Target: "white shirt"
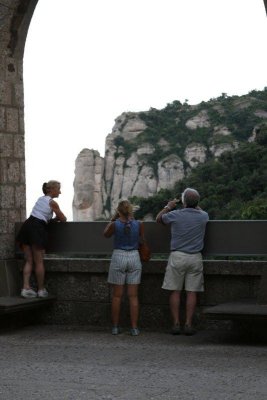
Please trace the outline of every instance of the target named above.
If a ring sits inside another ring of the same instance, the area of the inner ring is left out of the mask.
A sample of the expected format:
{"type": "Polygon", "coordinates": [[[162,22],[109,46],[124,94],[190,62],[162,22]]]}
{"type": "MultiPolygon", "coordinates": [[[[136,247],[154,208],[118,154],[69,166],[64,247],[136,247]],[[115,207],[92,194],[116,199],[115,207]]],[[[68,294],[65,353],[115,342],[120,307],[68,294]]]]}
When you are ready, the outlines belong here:
{"type": "Polygon", "coordinates": [[[43,196],[39,198],[35,204],[32,210],[31,215],[39,219],[43,220],[47,223],[52,217],[53,216],[53,212],[50,206],[50,203],[52,199],[50,196],[43,196]]]}

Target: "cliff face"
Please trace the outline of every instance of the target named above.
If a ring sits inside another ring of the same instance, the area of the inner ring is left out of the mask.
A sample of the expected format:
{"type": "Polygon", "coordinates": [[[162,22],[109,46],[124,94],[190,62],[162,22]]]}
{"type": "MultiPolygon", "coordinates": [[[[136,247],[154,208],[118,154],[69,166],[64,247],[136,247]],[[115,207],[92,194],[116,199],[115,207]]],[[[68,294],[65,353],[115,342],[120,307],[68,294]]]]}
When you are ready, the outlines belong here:
{"type": "Polygon", "coordinates": [[[98,152],[94,150],[84,149],[79,154],[76,160],[75,167],[74,193],[73,206],[73,221],[93,221],[98,218],[102,213],[103,207],[102,184],[104,161],[100,156],[98,152]]]}
{"type": "MultiPolygon", "coordinates": [[[[124,154],[124,150],[122,146],[116,144],[116,138],[123,138],[125,142],[129,142],[145,130],[146,126],[143,121],[139,120],[138,114],[130,113],[123,113],[116,121],[112,133],[107,136],[106,141],[106,149],[104,158],[101,157],[97,151],[89,149],[83,149],[79,154],[76,160],[75,167],[74,193],[73,206],[73,221],[91,221],[103,218],[108,218],[117,206],[118,202],[121,198],[127,198],[135,196],[140,197],[147,197],[152,196],[161,189],[172,188],[177,181],[184,177],[185,174],[183,162],[177,154],[171,154],[158,162],[156,171],[147,162],[146,156],[154,153],[154,148],[150,143],[145,143],[128,156],[124,154]]],[[[191,151],[189,157],[195,165],[204,158],[199,154],[200,150],[191,146],[191,151]]]]}
{"type": "MultiPolygon", "coordinates": [[[[248,133],[238,136],[239,132],[236,121],[230,121],[228,108],[223,104],[217,101],[211,101],[205,106],[205,102],[197,106],[182,105],[177,101],[165,109],[167,129],[161,119],[160,110],[151,110],[145,113],[124,113],[116,119],[112,131],[106,138],[105,158],[100,157],[97,151],[83,148],[76,160],[73,207],[73,221],[90,221],[107,218],[113,213],[120,199],[137,196],[146,198],[152,196],[162,189],[170,189],[193,169],[208,159],[219,157],[223,152],[235,150],[242,141],[253,141],[255,137],[255,130],[262,121],[267,119],[267,112],[258,107],[252,111],[255,122],[248,133]]],[[[232,103],[233,112],[238,113],[248,109],[255,101],[249,97],[242,101],[235,97],[232,103]]]]}

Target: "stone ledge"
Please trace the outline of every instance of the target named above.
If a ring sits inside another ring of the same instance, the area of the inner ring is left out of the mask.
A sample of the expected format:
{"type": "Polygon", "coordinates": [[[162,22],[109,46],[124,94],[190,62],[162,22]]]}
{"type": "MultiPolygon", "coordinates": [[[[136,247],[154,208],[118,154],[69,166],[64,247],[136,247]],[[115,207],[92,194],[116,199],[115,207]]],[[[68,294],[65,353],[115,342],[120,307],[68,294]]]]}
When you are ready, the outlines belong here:
{"type": "MultiPolygon", "coordinates": [[[[47,272],[60,272],[94,273],[98,273],[100,274],[107,273],[110,265],[110,259],[98,259],[89,258],[91,259],[81,258],[49,258],[45,260],[45,267],[47,272]]],[[[247,275],[251,276],[260,275],[267,269],[267,261],[256,261],[248,260],[240,261],[218,260],[204,260],[204,275],[241,275],[245,276],[247,275]]],[[[151,260],[148,262],[143,264],[143,274],[164,274],[168,260],[151,260]]],[[[23,260],[18,260],[19,265],[22,267],[24,262],[23,260]]]]}
{"type": "Polygon", "coordinates": [[[11,296],[4,297],[0,297],[0,314],[5,314],[19,312],[27,310],[31,310],[37,308],[53,303],[56,299],[56,297],[51,295],[47,296],[49,297],[43,298],[37,298],[25,299],[19,296],[9,297],[11,296]]]}
{"type": "Polygon", "coordinates": [[[244,320],[246,318],[250,320],[253,319],[262,319],[267,320],[267,304],[258,304],[255,300],[249,299],[245,299],[240,301],[225,303],[221,304],[211,307],[204,308],[202,311],[205,317],[215,319],[223,319],[225,320],[240,319],[244,320]]]}

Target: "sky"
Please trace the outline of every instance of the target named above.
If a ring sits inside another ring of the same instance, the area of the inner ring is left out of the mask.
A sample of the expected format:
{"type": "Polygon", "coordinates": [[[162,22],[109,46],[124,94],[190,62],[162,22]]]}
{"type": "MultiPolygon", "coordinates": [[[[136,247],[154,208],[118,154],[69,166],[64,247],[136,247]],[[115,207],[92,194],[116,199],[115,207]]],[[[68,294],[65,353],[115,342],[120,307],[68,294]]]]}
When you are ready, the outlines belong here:
{"type": "Polygon", "coordinates": [[[72,218],[72,208],[75,161],[80,151],[85,148],[97,150],[104,157],[106,136],[111,132],[117,117],[125,111],[146,111],[152,107],[159,109],[176,100],[196,104],[219,96],[223,93],[230,95],[243,95],[254,89],[262,90],[266,87],[267,55],[266,48],[267,20],[263,0],[58,0],[39,0],[30,25],[24,53],[24,73],[27,212],[28,216],[36,200],[42,193],[41,188],[43,182],[53,179],[61,181],[62,193],[57,201],[70,222],[72,218]]]}

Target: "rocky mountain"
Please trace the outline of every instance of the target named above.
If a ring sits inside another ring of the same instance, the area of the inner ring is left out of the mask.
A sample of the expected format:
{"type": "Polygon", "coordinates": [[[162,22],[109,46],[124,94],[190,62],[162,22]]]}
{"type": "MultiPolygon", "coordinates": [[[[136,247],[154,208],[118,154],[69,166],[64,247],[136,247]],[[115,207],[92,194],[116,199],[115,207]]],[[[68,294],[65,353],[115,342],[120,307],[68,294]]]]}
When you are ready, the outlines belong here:
{"type": "Polygon", "coordinates": [[[76,158],[75,171],[73,209],[73,221],[90,221],[108,218],[116,207],[119,199],[124,198],[140,197],[145,198],[153,196],[162,189],[170,189],[179,181],[189,174],[195,168],[209,160],[219,158],[225,151],[232,151],[238,148],[241,142],[254,142],[258,127],[267,123],[267,91],[251,91],[248,95],[228,97],[224,94],[218,98],[192,106],[186,103],[182,104],[178,101],[168,104],[163,110],[151,109],[146,112],[125,112],[116,119],[112,132],[106,137],[105,158],[100,157],[97,151],[90,149],[83,149],[76,158]]]}

